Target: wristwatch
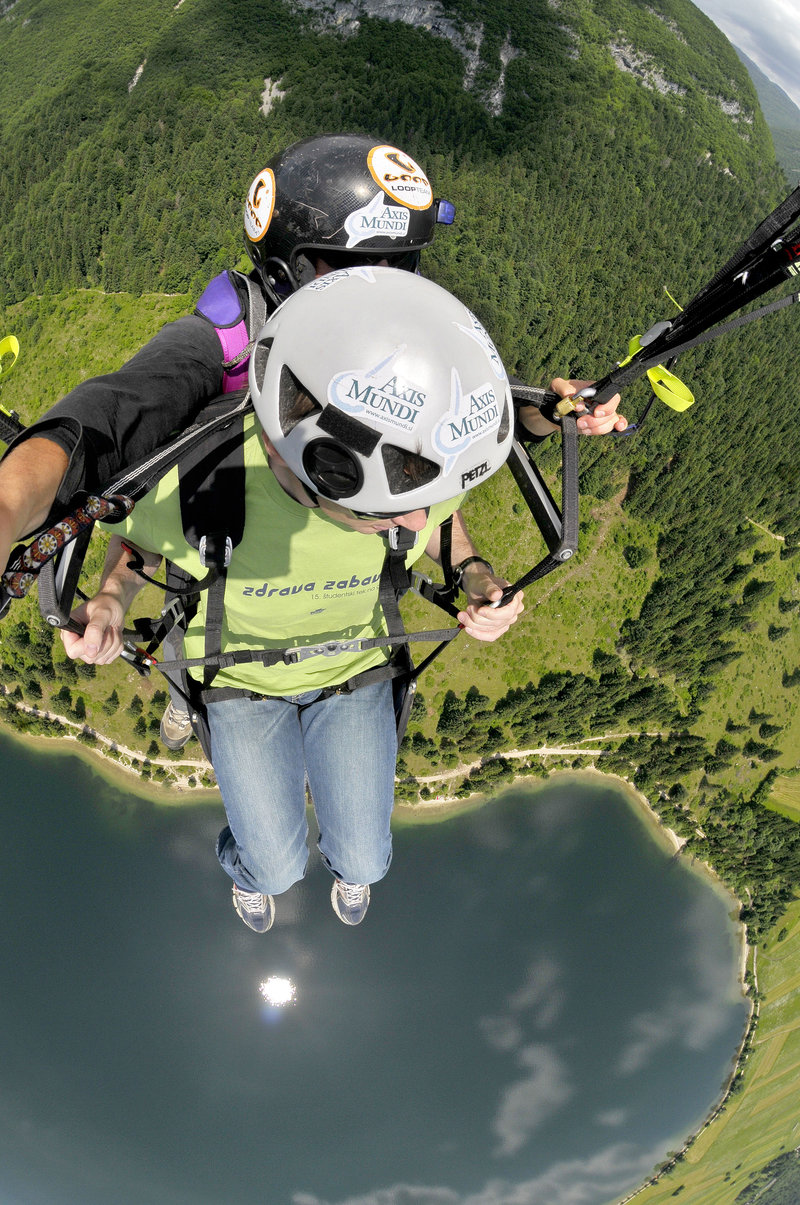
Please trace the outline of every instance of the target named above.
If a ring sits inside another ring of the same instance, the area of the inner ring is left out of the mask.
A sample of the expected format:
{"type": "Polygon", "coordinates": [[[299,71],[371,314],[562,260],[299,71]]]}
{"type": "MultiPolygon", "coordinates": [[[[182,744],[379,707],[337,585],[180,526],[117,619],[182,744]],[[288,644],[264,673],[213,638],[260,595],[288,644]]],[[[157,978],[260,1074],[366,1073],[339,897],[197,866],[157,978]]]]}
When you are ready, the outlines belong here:
{"type": "Polygon", "coordinates": [[[494,570],[492,566],[484,557],[477,555],[471,555],[452,568],[452,578],[455,589],[462,590],[462,580],[465,570],[474,563],[480,563],[486,566],[490,574],[494,575],[494,570]]]}

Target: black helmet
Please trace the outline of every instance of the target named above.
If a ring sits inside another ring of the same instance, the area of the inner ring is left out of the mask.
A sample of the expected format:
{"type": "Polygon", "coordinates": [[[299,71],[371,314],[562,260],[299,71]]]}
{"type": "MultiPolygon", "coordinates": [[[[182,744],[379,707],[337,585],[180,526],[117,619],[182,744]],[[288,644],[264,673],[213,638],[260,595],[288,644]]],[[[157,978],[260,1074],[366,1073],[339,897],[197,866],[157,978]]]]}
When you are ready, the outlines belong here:
{"type": "Polygon", "coordinates": [[[386,259],[391,265],[416,270],[420,250],[432,241],[436,222],[451,223],[455,212],[451,203],[434,200],[428,177],[412,158],[395,147],[361,135],[334,134],[309,138],[294,144],[270,161],[251,183],[244,209],[244,229],[247,251],[266,284],[282,297],[314,277],[316,253],[333,268],[386,259]]]}

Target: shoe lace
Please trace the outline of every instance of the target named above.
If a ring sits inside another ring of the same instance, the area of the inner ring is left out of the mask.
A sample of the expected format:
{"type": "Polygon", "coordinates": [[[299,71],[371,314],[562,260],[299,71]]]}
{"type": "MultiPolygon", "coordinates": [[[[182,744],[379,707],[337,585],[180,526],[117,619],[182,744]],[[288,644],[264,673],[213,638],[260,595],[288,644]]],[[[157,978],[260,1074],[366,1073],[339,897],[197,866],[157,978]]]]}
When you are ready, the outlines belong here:
{"type": "Polygon", "coordinates": [[[338,882],[338,890],[340,894],[344,899],[346,904],[351,907],[355,907],[361,903],[366,889],[365,885],[346,883],[340,880],[338,882]]]}
{"type": "Polygon", "coordinates": [[[264,894],[256,892],[247,892],[235,885],[234,889],[236,896],[246,911],[258,911],[262,912],[266,910],[266,902],[267,898],[264,894]]]}
{"type": "Polygon", "coordinates": [[[185,728],[191,726],[191,720],[188,713],[177,709],[170,701],[167,713],[167,722],[172,724],[178,728],[185,728]]]}

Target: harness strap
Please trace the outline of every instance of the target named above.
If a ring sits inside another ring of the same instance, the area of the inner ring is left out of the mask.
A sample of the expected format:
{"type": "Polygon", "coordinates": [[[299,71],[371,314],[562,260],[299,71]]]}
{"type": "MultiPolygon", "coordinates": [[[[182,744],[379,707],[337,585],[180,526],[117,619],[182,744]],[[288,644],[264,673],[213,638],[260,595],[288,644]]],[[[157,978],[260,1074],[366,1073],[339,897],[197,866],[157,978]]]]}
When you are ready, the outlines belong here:
{"type": "MultiPolygon", "coordinates": [[[[337,685],[325,688],[321,691],[317,701],[331,697],[337,694],[349,694],[357,689],[384,681],[397,679],[407,675],[409,671],[406,665],[391,661],[382,666],[373,667],[354,676],[337,685]]],[[[212,688],[201,690],[200,699],[204,705],[213,702],[221,702],[239,698],[246,698],[256,700],[273,697],[243,688],[229,687],[212,688]]]]}
{"type": "MultiPolygon", "coordinates": [[[[460,627],[428,631],[330,641],[315,645],[298,646],[284,649],[249,649],[211,655],[210,662],[218,670],[231,668],[237,665],[258,663],[268,668],[278,664],[293,665],[317,656],[334,656],[344,652],[361,652],[418,642],[449,641],[460,633],[460,627]]],[[[159,668],[165,670],[177,670],[198,668],[207,664],[209,659],[204,656],[195,658],[184,658],[158,662],[152,661],[159,668]]]]}
{"type": "Polygon", "coordinates": [[[443,584],[438,585],[425,575],[417,572],[414,576],[415,588],[427,601],[439,607],[453,617],[457,617],[458,609],[454,602],[458,589],[454,576],[452,561],[452,516],[449,516],[440,527],[440,560],[445,580],[443,584]]]}

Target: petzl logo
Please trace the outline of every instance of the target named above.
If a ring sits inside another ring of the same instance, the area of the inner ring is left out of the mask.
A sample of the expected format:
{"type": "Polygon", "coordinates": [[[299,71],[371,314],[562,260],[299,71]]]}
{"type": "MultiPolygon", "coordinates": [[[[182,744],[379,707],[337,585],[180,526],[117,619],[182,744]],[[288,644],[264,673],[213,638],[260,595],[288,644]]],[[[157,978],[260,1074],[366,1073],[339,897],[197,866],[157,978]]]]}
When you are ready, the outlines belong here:
{"type": "Polygon", "coordinates": [[[461,485],[462,489],[484,476],[489,472],[489,463],[485,461],[461,473],[461,485]]]}

